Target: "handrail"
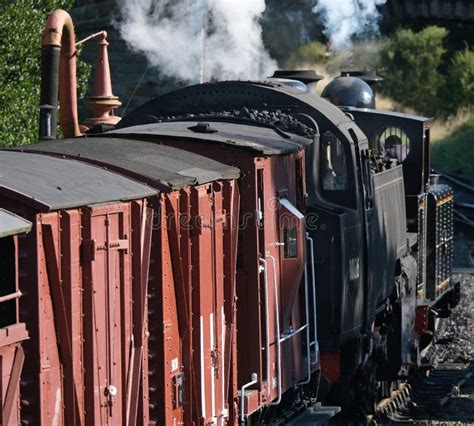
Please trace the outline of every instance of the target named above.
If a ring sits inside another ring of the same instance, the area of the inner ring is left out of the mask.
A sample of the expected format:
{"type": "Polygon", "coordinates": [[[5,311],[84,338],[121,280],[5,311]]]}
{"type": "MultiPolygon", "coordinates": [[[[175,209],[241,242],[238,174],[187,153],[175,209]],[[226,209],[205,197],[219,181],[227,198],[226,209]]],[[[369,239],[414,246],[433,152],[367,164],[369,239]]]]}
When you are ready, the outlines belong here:
{"type": "Polygon", "coordinates": [[[20,298],[22,295],[21,291],[16,291],[16,292],[2,296],[0,298],[0,303],[6,302],[11,300],[20,298]]]}
{"type": "Polygon", "coordinates": [[[268,265],[266,260],[263,258],[259,258],[259,261],[264,265],[263,267],[265,286],[264,285],[265,299],[265,317],[266,339],[266,345],[265,349],[266,353],[267,387],[267,392],[268,398],[271,393],[271,389],[270,385],[271,381],[270,358],[270,337],[269,324],[268,317],[269,319],[268,288],[268,276],[267,269],[268,265]]]}
{"type": "Polygon", "coordinates": [[[307,356],[307,363],[308,375],[306,380],[297,383],[297,385],[304,385],[310,383],[311,379],[311,354],[310,339],[309,316],[309,310],[308,279],[308,273],[307,262],[305,262],[304,276],[305,290],[305,302],[306,324],[308,326],[306,329],[306,334],[307,356]]]}
{"type": "Polygon", "coordinates": [[[240,411],[241,425],[245,425],[245,399],[244,394],[246,389],[251,386],[257,383],[258,379],[258,377],[257,373],[252,373],[251,377],[251,381],[245,384],[241,387],[241,404],[240,411]]]}
{"type": "Polygon", "coordinates": [[[288,334],[284,334],[280,339],[281,342],[288,340],[298,334],[304,330],[309,327],[309,324],[307,323],[305,324],[296,330],[295,330],[288,334]]]}
{"type": "Polygon", "coordinates": [[[314,341],[311,345],[315,345],[315,364],[318,360],[319,344],[318,340],[317,329],[317,318],[316,295],[316,286],[315,271],[314,244],[314,240],[310,237],[309,233],[306,233],[306,237],[310,244],[311,273],[312,281],[312,293],[313,311],[314,333],[314,341]]]}
{"type": "MultiPolygon", "coordinates": [[[[308,266],[306,261],[304,272],[305,296],[305,305],[306,323],[297,329],[286,335],[281,335],[280,328],[279,303],[276,275],[276,262],[274,257],[267,252],[265,257],[270,259],[272,263],[275,298],[276,335],[277,355],[278,393],[278,398],[274,401],[269,403],[269,405],[278,405],[281,401],[282,397],[281,378],[281,344],[306,329],[307,363],[307,378],[303,381],[297,383],[298,386],[310,383],[311,379],[311,346],[315,347],[315,363],[318,359],[319,345],[317,335],[316,295],[316,284],[314,262],[314,240],[306,232],[306,237],[310,244],[311,266],[311,278],[314,328],[313,335],[315,341],[311,342],[311,338],[309,306],[308,266]]],[[[265,293],[266,303],[268,299],[268,290],[267,286],[269,277],[265,274],[266,291],[265,293]]],[[[268,266],[264,258],[259,261],[265,262],[265,266],[268,266]]],[[[268,316],[268,303],[266,305],[266,311],[268,316]]],[[[267,368],[269,363],[267,358],[267,368]]]]}
{"type": "Polygon", "coordinates": [[[277,400],[269,403],[269,405],[276,405],[280,404],[282,397],[281,372],[281,339],[280,326],[279,303],[278,292],[276,276],[276,262],[274,257],[267,252],[266,257],[272,261],[273,277],[274,286],[275,302],[276,331],[276,335],[277,337],[276,341],[277,355],[277,367],[278,389],[278,396],[277,400]]]}

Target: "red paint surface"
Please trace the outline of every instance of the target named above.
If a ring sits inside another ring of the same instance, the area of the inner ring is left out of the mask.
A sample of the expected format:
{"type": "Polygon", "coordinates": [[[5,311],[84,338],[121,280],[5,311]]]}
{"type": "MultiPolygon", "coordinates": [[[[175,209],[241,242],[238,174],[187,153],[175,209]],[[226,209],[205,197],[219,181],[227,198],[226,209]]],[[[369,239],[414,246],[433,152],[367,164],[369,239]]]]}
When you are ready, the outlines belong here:
{"type": "Polygon", "coordinates": [[[321,372],[328,381],[331,384],[335,383],[339,378],[341,373],[340,364],[340,352],[320,352],[320,358],[321,372]]]}

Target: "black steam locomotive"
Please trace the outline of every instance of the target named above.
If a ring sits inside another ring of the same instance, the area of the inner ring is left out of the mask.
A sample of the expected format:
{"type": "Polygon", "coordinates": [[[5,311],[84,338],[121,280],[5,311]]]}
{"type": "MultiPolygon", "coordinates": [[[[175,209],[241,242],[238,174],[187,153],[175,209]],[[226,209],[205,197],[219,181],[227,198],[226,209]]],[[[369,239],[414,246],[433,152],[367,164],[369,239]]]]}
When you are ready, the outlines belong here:
{"type": "MultiPolygon", "coordinates": [[[[377,110],[371,85],[380,79],[372,73],[342,74],[326,87],[321,98],[315,94],[314,84],[320,77],[307,72],[282,72],[264,82],[218,82],[188,87],[154,99],[127,115],[109,135],[152,137],[158,135],[174,135],[182,121],[243,123],[272,128],[284,137],[287,131],[311,137],[314,142],[306,148],[307,230],[316,243],[315,257],[311,260],[316,271],[317,293],[317,315],[321,373],[318,398],[342,405],[348,411],[372,412],[374,402],[389,394],[392,382],[423,367],[428,362],[422,355],[432,341],[436,317],[445,318],[459,301],[460,282],[452,278],[453,243],[453,193],[447,185],[441,185],[430,172],[430,119],[406,114],[377,110]]],[[[211,127],[202,126],[205,134],[211,127]]]]}

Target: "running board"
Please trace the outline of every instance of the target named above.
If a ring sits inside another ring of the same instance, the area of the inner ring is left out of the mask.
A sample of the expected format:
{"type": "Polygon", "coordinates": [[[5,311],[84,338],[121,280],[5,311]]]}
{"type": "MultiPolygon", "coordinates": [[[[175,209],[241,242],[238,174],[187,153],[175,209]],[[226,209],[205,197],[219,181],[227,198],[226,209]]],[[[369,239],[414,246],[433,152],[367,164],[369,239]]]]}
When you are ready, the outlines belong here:
{"type": "Polygon", "coordinates": [[[288,425],[293,426],[327,425],[329,424],[329,420],[341,411],[341,408],[336,406],[323,406],[316,404],[317,405],[308,408],[301,414],[299,416],[287,423],[288,425]]]}

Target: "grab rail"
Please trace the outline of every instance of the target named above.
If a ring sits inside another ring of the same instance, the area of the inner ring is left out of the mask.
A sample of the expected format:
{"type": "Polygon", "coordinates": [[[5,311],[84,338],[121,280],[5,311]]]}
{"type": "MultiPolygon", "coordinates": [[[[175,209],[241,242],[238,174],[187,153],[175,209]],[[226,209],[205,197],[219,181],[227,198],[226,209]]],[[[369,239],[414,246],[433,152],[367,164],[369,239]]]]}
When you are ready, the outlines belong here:
{"type": "Polygon", "coordinates": [[[241,387],[241,406],[240,410],[241,425],[245,425],[245,398],[244,394],[246,389],[251,386],[257,383],[258,379],[258,377],[257,373],[252,373],[251,377],[251,381],[245,384],[241,387]]]}
{"type": "Polygon", "coordinates": [[[269,319],[268,288],[268,274],[267,269],[268,265],[266,260],[263,257],[258,260],[263,264],[264,280],[265,284],[264,288],[265,296],[265,317],[266,339],[266,345],[265,349],[266,353],[266,359],[267,381],[267,395],[270,396],[271,391],[270,384],[271,380],[270,363],[270,335],[268,317],[269,319]]]}
{"type": "MultiPolygon", "coordinates": [[[[282,397],[281,374],[281,344],[286,341],[305,330],[306,330],[307,362],[307,378],[303,381],[296,384],[301,385],[308,384],[311,380],[311,346],[316,345],[316,358],[318,349],[317,336],[315,330],[315,342],[310,342],[309,305],[308,276],[308,270],[306,262],[305,265],[304,275],[305,289],[305,305],[306,323],[297,329],[286,335],[281,335],[280,328],[279,300],[278,295],[278,290],[276,276],[276,262],[274,257],[266,252],[266,258],[270,259],[272,263],[273,275],[273,279],[275,298],[276,335],[277,353],[277,366],[278,388],[278,396],[276,400],[268,404],[271,405],[276,405],[280,404],[282,397]]],[[[313,286],[313,303],[315,300],[315,283],[314,272],[312,280],[313,286]]],[[[313,245],[311,251],[313,254],[313,245]]]]}
{"type": "Polygon", "coordinates": [[[0,297],[0,303],[6,302],[9,301],[16,299],[19,299],[22,295],[21,291],[16,291],[16,292],[5,295],[0,297]]]}
{"type": "Polygon", "coordinates": [[[307,323],[305,324],[296,330],[295,330],[288,334],[283,334],[281,338],[280,339],[282,343],[287,340],[298,334],[307,328],[308,328],[309,324],[307,323]]]}
{"type": "Polygon", "coordinates": [[[306,325],[306,334],[307,356],[307,365],[308,375],[306,380],[297,383],[298,386],[308,384],[311,380],[311,354],[310,339],[309,316],[309,311],[308,278],[307,263],[305,262],[304,276],[305,290],[305,303],[306,325]]]}
{"type": "Polygon", "coordinates": [[[312,293],[313,311],[314,333],[314,341],[310,344],[315,347],[315,364],[318,360],[319,346],[317,331],[317,318],[316,295],[316,286],[315,271],[314,244],[314,240],[310,237],[309,233],[306,233],[306,237],[310,244],[311,273],[312,283],[312,293]]]}
{"type": "Polygon", "coordinates": [[[274,290],[275,298],[275,308],[276,328],[276,332],[277,340],[276,338],[277,358],[277,369],[278,391],[278,397],[276,401],[268,403],[271,405],[276,405],[280,404],[282,397],[281,374],[281,337],[280,328],[279,305],[278,290],[277,286],[276,273],[276,262],[274,257],[268,253],[266,253],[266,257],[270,259],[272,263],[273,275],[274,290]]]}
{"type": "MultiPolygon", "coordinates": [[[[306,232],[306,238],[310,244],[311,274],[312,299],[313,307],[313,318],[314,326],[313,335],[314,341],[311,341],[309,302],[308,267],[307,262],[305,262],[304,276],[305,294],[305,305],[306,323],[297,329],[283,336],[280,331],[280,317],[278,291],[276,275],[276,261],[274,257],[267,252],[264,259],[260,257],[260,261],[265,265],[264,271],[265,281],[265,294],[266,312],[268,317],[268,276],[267,271],[268,263],[265,259],[270,259],[272,263],[275,304],[276,331],[277,367],[278,389],[278,396],[276,400],[268,404],[271,405],[278,405],[281,401],[282,397],[281,376],[282,372],[281,359],[281,344],[286,341],[305,330],[306,330],[307,364],[307,379],[297,383],[298,386],[310,383],[311,379],[311,366],[312,360],[311,353],[311,349],[314,345],[314,364],[318,361],[319,346],[317,332],[316,292],[316,285],[314,261],[314,240],[306,232]]],[[[269,336],[268,319],[266,322],[267,342],[267,367],[268,383],[270,379],[269,362],[269,336]]]]}

